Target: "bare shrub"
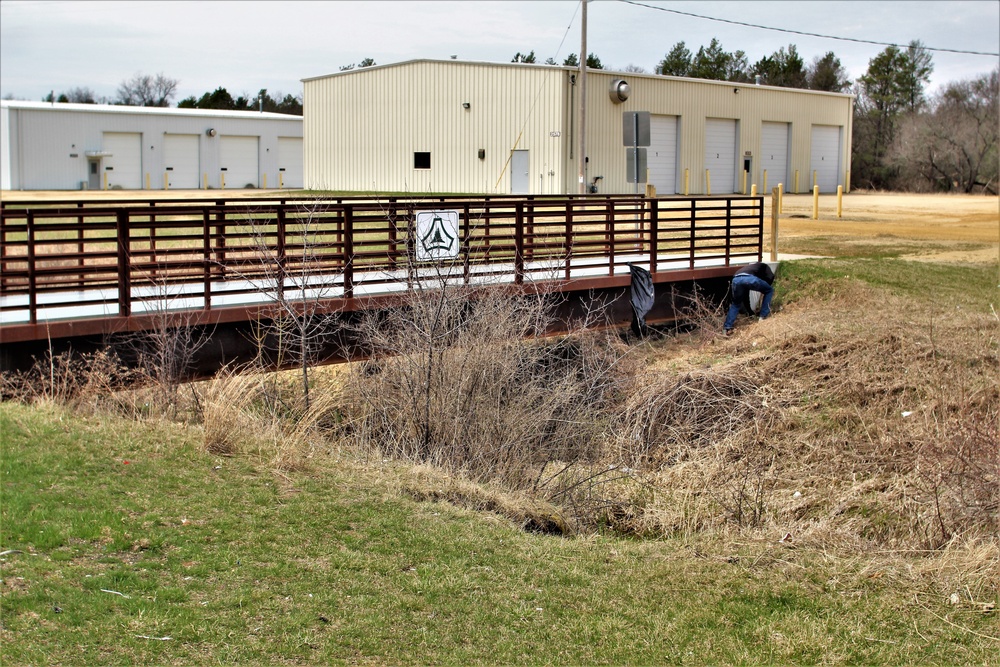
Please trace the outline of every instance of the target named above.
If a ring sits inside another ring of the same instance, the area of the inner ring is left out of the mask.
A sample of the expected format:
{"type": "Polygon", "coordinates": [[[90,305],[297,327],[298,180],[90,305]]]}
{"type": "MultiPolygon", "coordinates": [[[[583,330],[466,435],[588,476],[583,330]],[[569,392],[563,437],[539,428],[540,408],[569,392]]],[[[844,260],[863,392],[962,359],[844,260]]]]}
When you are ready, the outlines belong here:
{"type": "Polygon", "coordinates": [[[346,415],[352,439],[367,450],[413,462],[434,464],[477,480],[499,480],[508,488],[531,488],[546,462],[595,460],[600,454],[602,426],[615,395],[627,377],[624,346],[607,336],[578,334],[546,339],[531,338],[545,331],[551,319],[551,302],[540,296],[521,296],[501,287],[475,290],[464,286],[416,290],[405,306],[364,322],[360,331],[372,350],[372,360],[354,365],[345,386],[346,415]]]}
{"type": "Polygon", "coordinates": [[[956,413],[934,421],[927,439],[917,453],[916,467],[917,483],[924,500],[923,524],[928,530],[928,547],[946,543],[954,536],[966,532],[972,534],[996,529],[1000,518],[1000,434],[997,427],[1000,422],[994,388],[992,401],[982,401],[970,396],[956,413]]]}
{"type": "Polygon", "coordinates": [[[24,372],[6,372],[0,375],[0,391],[4,400],[16,400],[30,402],[43,400],[78,407],[88,404],[107,406],[115,403],[115,393],[137,379],[136,373],[128,370],[111,351],[102,350],[92,353],[79,354],[71,351],[55,355],[49,350],[42,359],[37,359],[30,369],[24,372]]]}

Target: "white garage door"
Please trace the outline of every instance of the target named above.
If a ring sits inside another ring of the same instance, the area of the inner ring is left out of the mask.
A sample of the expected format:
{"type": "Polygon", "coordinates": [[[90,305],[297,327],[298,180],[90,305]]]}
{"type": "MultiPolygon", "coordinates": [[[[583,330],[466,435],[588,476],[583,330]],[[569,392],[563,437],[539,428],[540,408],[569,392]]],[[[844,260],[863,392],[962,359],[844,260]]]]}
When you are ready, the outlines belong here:
{"type": "Polygon", "coordinates": [[[810,182],[812,182],[812,173],[816,174],[816,185],[819,185],[820,191],[826,193],[835,192],[839,183],[840,163],[840,128],[836,126],[826,126],[816,125],[812,127],[810,173],[810,182]]]}
{"type": "Polygon", "coordinates": [[[167,134],[164,138],[164,167],[169,188],[184,189],[196,189],[200,187],[199,146],[199,135],[189,135],[167,134]]]}
{"type": "Polygon", "coordinates": [[[647,164],[649,171],[649,182],[655,187],[657,194],[673,195],[677,192],[676,184],[677,140],[677,116],[650,115],[650,137],[651,143],[647,155],[647,164]]]}
{"type": "Polygon", "coordinates": [[[705,141],[705,168],[710,171],[711,187],[712,194],[733,194],[736,190],[736,120],[728,119],[714,119],[710,118],[706,120],[705,141]]]}
{"type": "Polygon", "coordinates": [[[302,138],[294,137],[278,137],[278,155],[279,183],[283,188],[302,188],[304,183],[303,172],[303,157],[302,138]]]}
{"type": "Polygon", "coordinates": [[[143,183],[141,152],[141,133],[103,133],[103,150],[111,155],[104,158],[102,165],[107,178],[107,188],[118,187],[124,189],[142,189],[143,183]]]}
{"type": "Polygon", "coordinates": [[[780,183],[788,184],[787,176],[789,123],[776,122],[762,122],[761,142],[760,181],[762,191],[770,190],[780,183]],[[765,187],[763,175],[763,170],[767,170],[767,182],[765,187]]]}
{"type": "Polygon", "coordinates": [[[234,136],[223,136],[220,143],[220,169],[224,177],[225,187],[231,189],[243,188],[248,185],[259,187],[258,176],[258,137],[234,136]]]}

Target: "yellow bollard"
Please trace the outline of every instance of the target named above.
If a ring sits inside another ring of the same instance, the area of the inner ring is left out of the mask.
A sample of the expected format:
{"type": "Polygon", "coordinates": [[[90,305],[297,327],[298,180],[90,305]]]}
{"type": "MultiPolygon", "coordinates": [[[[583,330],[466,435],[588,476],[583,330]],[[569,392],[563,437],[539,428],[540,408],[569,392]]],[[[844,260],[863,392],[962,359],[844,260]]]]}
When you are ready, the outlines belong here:
{"type": "Polygon", "coordinates": [[[742,173],[742,182],[741,193],[746,196],[747,193],[747,189],[748,173],[745,169],[742,173]]]}
{"type": "Polygon", "coordinates": [[[147,172],[146,175],[145,182],[146,186],[146,190],[147,190],[151,189],[150,184],[151,182],[150,177],[150,173],[147,172]]]}
{"type": "Polygon", "coordinates": [[[262,187],[263,189],[267,189],[267,176],[265,172],[262,176],[262,187]]]}
{"type": "Polygon", "coordinates": [[[220,177],[221,189],[225,189],[226,186],[225,181],[225,172],[220,172],[220,177]]]}
{"type": "Polygon", "coordinates": [[[799,179],[799,170],[796,170],[794,176],[794,186],[793,193],[800,193],[799,184],[800,184],[799,179]]]}
{"type": "Polygon", "coordinates": [[[768,170],[764,169],[762,175],[762,186],[761,188],[762,192],[767,192],[767,171],[768,170]]]}
{"type": "Polygon", "coordinates": [[[710,197],[711,194],[710,172],[707,168],[705,171],[705,194],[710,197]]]}
{"type": "Polygon", "coordinates": [[[103,190],[108,190],[108,180],[107,173],[106,171],[103,175],[103,190]]]}
{"type": "Polygon", "coordinates": [[[850,192],[850,170],[846,170],[845,173],[845,190],[846,192],[850,192]]]}
{"type": "Polygon", "coordinates": [[[783,214],[783,183],[779,183],[777,187],[778,197],[778,212],[783,214]]]}
{"type": "Polygon", "coordinates": [[[819,186],[817,185],[813,187],[813,212],[812,219],[818,219],[819,197],[819,186]]]}
{"type": "Polygon", "coordinates": [[[842,209],[843,189],[843,185],[838,185],[837,192],[837,217],[842,219],[842,209]]]}
{"type": "Polygon", "coordinates": [[[207,172],[203,172],[203,189],[207,190],[208,189],[208,185],[207,172]]]}
{"type": "Polygon", "coordinates": [[[685,168],[684,173],[684,185],[683,194],[688,197],[689,194],[689,187],[690,179],[689,168],[685,168]]]}
{"type": "Polygon", "coordinates": [[[818,186],[818,171],[814,169],[813,173],[812,184],[814,188],[818,186]]]}
{"type": "Polygon", "coordinates": [[[168,178],[169,174],[166,172],[164,173],[163,184],[163,189],[168,191],[169,187],[169,182],[168,178]]]}
{"type": "Polygon", "coordinates": [[[757,195],[757,185],[752,183],[751,188],[751,196],[756,197],[757,195]]]}
{"type": "Polygon", "coordinates": [[[279,172],[279,189],[283,189],[284,188],[283,181],[283,172],[279,172]]]}

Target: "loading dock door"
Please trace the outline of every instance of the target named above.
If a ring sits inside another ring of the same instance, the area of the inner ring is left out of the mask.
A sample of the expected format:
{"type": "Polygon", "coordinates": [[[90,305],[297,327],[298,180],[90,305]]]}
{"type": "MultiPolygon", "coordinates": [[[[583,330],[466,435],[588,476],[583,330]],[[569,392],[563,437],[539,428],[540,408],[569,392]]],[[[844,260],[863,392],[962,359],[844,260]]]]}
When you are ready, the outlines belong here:
{"type": "Polygon", "coordinates": [[[278,137],[278,154],[279,184],[285,188],[302,188],[304,183],[303,172],[303,153],[302,138],[294,137],[278,137]]]}
{"type": "Polygon", "coordinates": [[[657,194],[670,195],[677,194],[677,177],[676,173],[677,155],[677,116],[650,115],[650,134],[651,144],[647,151],[649,175],[649,183],[655,187],[657,194]]]}
{"type": "Polygon", "coordinates": [[[220,168],[225,180],[225,187],[231,189],[244,188],[248,186],[259,187],[258,148],[258,136],[222,136],[220,144],[220,168]]]}
{"type": "Polygon", "coordinates": [[[166,172],[168,187],[174,189],[198,189],[200,185],[199,150],[199,135],[166,134],[164,138],[164,168],[166,172]]]}
{"type": "Polygon", "coordinates": [[[706,120],[705,133],[705,168],[710,170],[711,188],[712,194],[733,194],[736,190],[736,119],[716,119],[710,118],[706,120]]]}
{"type": "Polygon", "coordinates": [[[816,174],[816,185],[819,185],[820,192],[828,193],[835,192],[839,183],[840,165],[840,127],[832,126],[814,125],[812,128],[810,170],[809,180],[811,189],[813,172],[816,174]]]}
{"type": "MultiPolygon", "coordinates": [[[[788,146],[789,124],[778,122],[763,122],[761,137],[760,180],[756,181],[763,187],[763,170],[767,170],[767,190],[769,191],[780,183],[789,184],[787,171],[788,159],[788,146]]],[[[790,190],[787,186],[784,190],[790,190]]]]}
{"type": "Polygon", "coordinates": [[[107,178],[107,185],[109,189],[117,187],[123,189],[142,189],[143,185],[141,150],[141,133],[103,133],[103,151],[108,154],[102,161],[103,171],[107,178]]]}

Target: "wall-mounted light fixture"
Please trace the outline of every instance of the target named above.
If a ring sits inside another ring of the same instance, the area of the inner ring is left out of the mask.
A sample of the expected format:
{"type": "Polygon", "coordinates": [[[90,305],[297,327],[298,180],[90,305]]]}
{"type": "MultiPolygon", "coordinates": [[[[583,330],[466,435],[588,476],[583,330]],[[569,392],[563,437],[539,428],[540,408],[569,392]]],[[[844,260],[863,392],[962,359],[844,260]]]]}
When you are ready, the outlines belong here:
{"type": "Polygon", "coordinates": [[[469,102],[463,102],[462,105],[463,109],[468,110],[469,110],[471,105],[470,104],[469,102]]]}
{"type": "Polygon", "coordinates": [[[217,133],[217,131],[213,128],[209,128],[211,129],[206,130],[206,135],[210,137],[215,137],[217,133]]]}
{"type": "Polygon", "coordinates": [[[478,157],[481,161],[485,159],[485,149],[481,148],[479,149],[478,150],[478,157]]]}
{"type": "Polygon", "coordinates": [[[734,88],[733,90],[734,94],[739,94],[739,88],[734,88]]]}
{"type": "Polygon", "coordinates": [[[609,93],[611,100],[616,104],[624,102],[629,98],[631,90],[627,81],[620,79],[614,79],[611,83],[609,93]]]}

